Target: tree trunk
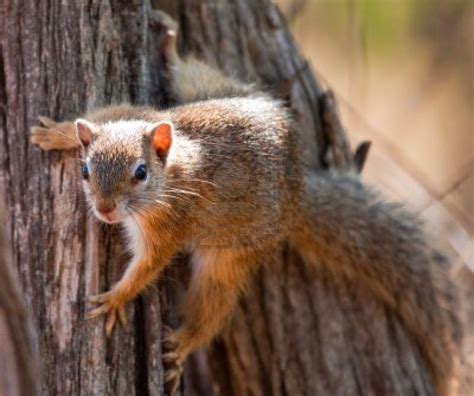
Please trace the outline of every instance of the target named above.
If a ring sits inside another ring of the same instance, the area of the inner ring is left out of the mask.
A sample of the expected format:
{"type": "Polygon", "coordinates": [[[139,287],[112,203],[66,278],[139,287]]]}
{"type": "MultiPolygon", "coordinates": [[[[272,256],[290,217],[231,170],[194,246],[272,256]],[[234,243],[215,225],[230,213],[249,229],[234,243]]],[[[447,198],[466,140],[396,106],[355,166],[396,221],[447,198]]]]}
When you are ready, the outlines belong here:
{"type": "MultiPolygon", "coordinates": [[[[18,269],[27,303],[34,316],[43,368],[43,395],[159,395],[163,390],[160,337],[163,320],[174,321],[176,279],[184,276],[184,265],[171,269],[157,287],[128,307],[129,327],[115,332],[109,341],[104,335],[102,321],[85,321],[86,296],[107,290],[124,270],[123,245],[116,229],[100,225],[86,216],[78,175],[77,153],[44,153],[28,144],[28,131],[40,113],[56,119],[70,119],[93,107],[121,101],[167,105],[166,87],[160,85],[159,35],[150,23],[148,0],[118,1],[63,1],[3,0],[0,57],[0,193],[7,203],[8,213],[7,229],[12,239],[14,263],[18,269]]],[[[324,271],[313,275],[288,248],[269,256],[229,326],[206,353],[197,353],[187,365],[183,390],[186,395],[428,395],[433,393],[430,377],[414,343],[396,317],[353,284],[334,282],[324,271]]],[[[183,53],[191,53],[228,72],[250,81],[257,80],[290,102],[296,131],[303,141],[305,161],[314,168],[335,165],[342,168],[350,166],[351,156],[343,130],[334,126],[334,109],[314,79],[305,60],[301,57],[276,6],[267,0],[173,0],[153,2],[176,18],[181,26],[180,47],[183,53]]]]}
{"type": "MultiPolygon", "coordinates": [[[[2,229],[0,229],[0,357],[0,395],[17,396],[38,394],[40,389],[39,364],[37,353],[34,346],[34,331],[31,319],[28,314],[21,294],[21,290],[16,272],[11,262],[10,250],[2,229]]],[[[4,211],[0,203],[0,221],[4,221],[4,211]]]]}

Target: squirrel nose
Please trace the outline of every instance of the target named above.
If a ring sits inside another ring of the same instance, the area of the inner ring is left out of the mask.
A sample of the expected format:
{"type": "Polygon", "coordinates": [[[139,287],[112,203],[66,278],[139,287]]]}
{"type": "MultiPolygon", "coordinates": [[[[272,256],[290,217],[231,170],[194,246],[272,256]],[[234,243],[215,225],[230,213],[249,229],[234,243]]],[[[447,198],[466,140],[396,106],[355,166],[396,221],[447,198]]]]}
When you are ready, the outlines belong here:
{"type": "Polygon", "coordinates": [[[103,214],[108,214],[114,211],[116,207],[116,204],[114,203],[101,203],[96,206],[98,212],[102,213],[103,214]]]}

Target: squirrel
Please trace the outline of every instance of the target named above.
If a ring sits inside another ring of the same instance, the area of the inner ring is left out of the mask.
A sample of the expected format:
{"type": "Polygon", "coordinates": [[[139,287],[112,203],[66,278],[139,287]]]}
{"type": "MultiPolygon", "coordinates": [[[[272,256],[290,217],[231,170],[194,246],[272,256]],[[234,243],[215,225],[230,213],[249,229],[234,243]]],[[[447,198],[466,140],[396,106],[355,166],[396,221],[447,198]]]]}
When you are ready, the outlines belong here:
{"type": "Polygon", "coordinates": [[[43,125],[32,127],[31,142],[44,150],[82,149],[81,168],[85,197],[98,219],[107,223],[123,223],[133,257],[121,280],[108,292],[89,299],[100,305],[88,314],[89,319],[106,315],[105,331],[109,335],[117,321],[126,324],[125,305],[155,280],[177,252],[184,250],[191,252],[192,278],[184,300],[182,327],[169,333],[164,341],[165,382],[172,395],[177,389],[183,364],[190,353],[213,339],[231,314],[243,290],[264,256],[286,242],[310,265],[326,265],[334,276],[344,277],[366,289],[397,316],[415,340],[432,375],[435,391],[440,395],[448,394],[460,337],[456,290],[448,276],[449,262],[430,242],[422,227],[412,214],[399,205],[387,203],[355,175],[305,170],[296,134],[290,130],[291,118],[283,103],[250,84],[240,82],[191,57],[181,59],[176,49],[177,24],[165,14],[160,14],[166,35],[161,48],[171,91],[177,105],[166,110],[125,104],[98,109],[72,122],[57,123],[46,117],[38,117],[43,125]]]}

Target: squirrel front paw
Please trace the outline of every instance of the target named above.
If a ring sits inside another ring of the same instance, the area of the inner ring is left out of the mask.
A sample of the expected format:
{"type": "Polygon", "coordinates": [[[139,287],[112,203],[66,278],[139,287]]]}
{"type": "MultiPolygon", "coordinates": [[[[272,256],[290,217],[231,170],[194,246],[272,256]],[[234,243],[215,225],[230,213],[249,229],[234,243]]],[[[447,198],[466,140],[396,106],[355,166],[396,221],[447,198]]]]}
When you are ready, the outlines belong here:
{"type": "Polygon", "coordinates": [[[42,149],[47,151],[52,150],[67,150],[75,148],[79,146],[79,142],[76,137],[76,130],[75,125],[71,122],[67,122],[57,123],[53,120],[44,116],[39,116],[38,118],[42,126],[33,126],[31,129],[30,143],[38,145],[42,149]]]}
{"type": "Polygon", "coordinates": [[[127,320],[125,310],[125,305],[126,301],[118,297],[115,289],[110,291],[96,296],[92,296],[88,298],[89,301],[95,303],[100,303],[99,307],[91,311],[87,315],[87,319],[94,319],[103,315],[107,316],[105,327],[105,331],[107,336],[111,334],[115,324],[117,322],[117,318],[123,326],[126,326],[127,320]]]}
{"type": "Polygon", "coordinates": [[[173,396],[178,389],[183,370],[181,357],[179,351],[178,353],[179,342],[174,331],[170,327],[165,327],[164,332],[162,345],[163,355],[163,360],[165,371],[164,375],[165,391],[167,396],[173,396]]]}

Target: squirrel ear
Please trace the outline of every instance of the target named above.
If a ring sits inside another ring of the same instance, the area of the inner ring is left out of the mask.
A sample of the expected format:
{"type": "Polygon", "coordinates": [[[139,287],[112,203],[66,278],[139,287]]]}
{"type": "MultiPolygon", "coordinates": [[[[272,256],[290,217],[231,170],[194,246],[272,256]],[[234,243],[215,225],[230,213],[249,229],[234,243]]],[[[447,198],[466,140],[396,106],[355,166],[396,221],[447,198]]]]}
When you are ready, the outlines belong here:
{"type": "Polygon", "coordinates": [[[79,119],[75,121],[75,122],[77,137],[83,146],[86,147],[90,144],[95,134],[95,132],[94,134],[95,125],[83,119],[79,119]]]}
{"type": "Polygon", "coordinates": [[[152,146],[154,150],[161,159],[164,160],[168,154],[170,148],[172,143],[173,137],[173,132],[174,128],[171,122],[165,121],[167,122],[161,122],[153,125],[150,129],[151,132],[152,146]]]}

